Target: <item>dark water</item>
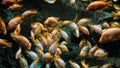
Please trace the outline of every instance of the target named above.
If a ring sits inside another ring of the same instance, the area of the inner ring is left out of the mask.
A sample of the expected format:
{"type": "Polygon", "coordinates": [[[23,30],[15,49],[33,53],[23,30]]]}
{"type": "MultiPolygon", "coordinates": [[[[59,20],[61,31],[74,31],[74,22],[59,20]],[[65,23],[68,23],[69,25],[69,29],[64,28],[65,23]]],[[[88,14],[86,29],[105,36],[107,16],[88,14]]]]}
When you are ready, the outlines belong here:
{"type": "MultiPolygon", "coordinates": [[[[69,37],[69,42],[67,45],[69,52],[66,53],[66,52],[59,56],[65,61],[66,65],[66,68],[70,68],[70,64],[68,62],[70,59],[76,62],[81,66],[81,60],[85,60],[86,63],[90,65],[88,66],[98,66],[98,68],[103,65],[107,63],[111,63],[113,64],[112,68],[120,68],[120,40],[118,41],[111,42],[106,44],[100,44],[98,41],[100,37],[100,35],[93,32],[89,32],[91,33],[90,36],[85,36],[87,35],[82,34],[82,37],[78,38],[77,38],[74,36],[71,28],[66,26],[67,27],[61,27],[61,29],[62,29],[68,33],[69,37]],[[95,58],[91,58],[87,57],[83,58],[79,56],[79,49],[78,45],[82,38],[84,38],[90,41],[92,45],[93,45],[97,44],[100,48],[103,48],[107,53],[108,51],[108,57],[102,60],[99,60],[95,58]]],[[[62,0],[57,0],[54,4],[50,4],[44,1],[40,0],[24,0],[19,4],[23,4],[24,7],[22,9],[15,11],[10,11],[6,9],[8,8],[0,4],[0,13],[0,17],[5,21],[6,27],[9,21],[9,20],[16,16],[20,15],[25,11],[31,9],[35,9],[39,12],[38,13],[31,17],[27,19],[21,24],[21,29],[22,27],[20,34],[23,35],[29,39],[32,44],[34,45],[31,39],[30,38],[31,23],[39,21],[39,22],[44,23],[44,22],[48,17],[52,16],[59,17],[61,21],[62,20],[74,20],[76,13],[75,5],[73,5],[71,6],[64,1],[62,0]]],[[[6,39],[11,42],[12,42],[12,48],[0,48],[0,68],[21,68],[21,66],[18,58],[16,61],[15,56],[15,55],[17,51],[19,48],[19,44],[14,41],[10,35],[10,33],[14,31],[15,30],[8,30],[7,35],[2,35],[4,34],[0,33],[0,38],[5,39],[6,39]]],[[[84,10],[91,1],[86,2],[82,2],[79,0],[78,0],[79,4],[79,9],[77,10],[78,14],[78,19],[85,18],[87,18],[86,17],[91,19],[91,23],[96,24],[101,24],[101,22],[106,21],[110,22],[115,21],[119,23],[120,23],[120,20],[113,20],[113,16],[111,14],[112,11],[114,11],[114,8],[112,7],[106,9],[98,12],[87,12],[84,10]]],[[[24,54],[24,49],[21,50],[23,50],[22,53],[26,59],[29,66],[32,62],[32,60],[28,57],[27,56],[25,52],[24,54]]],[[[40,58],[37,68],[45,68],[45,64],[40,58]]],[[[51,67],[49,68],[55,68],[54,62],[51,62],[51,67]]],[[[61,38],[60,39],[59,43],[65,39],[61,38]]],[[[32,45],[32,51],[35,51],[34,46],[33,47],[32,45]]],[[[120,1],[114,3],[120,5],[118,2],[120,2],[120,1]]],[[[0,2],[1,4],[2,0],[0,0],[0,2]]]]}

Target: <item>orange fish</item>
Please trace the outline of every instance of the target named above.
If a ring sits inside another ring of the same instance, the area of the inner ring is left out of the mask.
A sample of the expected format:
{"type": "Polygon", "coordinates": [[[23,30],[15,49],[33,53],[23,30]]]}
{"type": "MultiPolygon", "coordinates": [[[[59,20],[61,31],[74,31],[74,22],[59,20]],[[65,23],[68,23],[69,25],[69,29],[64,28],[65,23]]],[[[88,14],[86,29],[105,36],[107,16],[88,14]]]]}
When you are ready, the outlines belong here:
{"type": "Polygon", "coordinates": [[[9,30],[14,29],[18,26],[17,25],[21,23],[22,21],[20,16],[18,16],[13,18],[8,22],[7,30],[8,29],[9,30]]]}
{"type": "Polygon", "coordinates": [[[43,62],[47,64],[52,62],[53,61],[53,57],[51,53],[50,52],[46,52],[43,56],[43,62]]]}
{"type": "Polygon", "coordinates": [[[55,54],[57,50],[58,45],[58,41],[60,40],[57,40],[55,41],[51,44],[49,48],[49,52],[52,54],[55,54]]]}
{"type": "Polygon", "coordinates": [[[8,10],[13,11],[21,9],[23,6],[24,5],[18,4],[14,4],[10,6],[9,5],[8,10]]]}
{"type": "Polygon", "coordinates": [[[45,25],[50,27],[54,27],[58,25],[58,22],[59,18],[57,17],[48,17],[45,21],[44,23],[45,25]]]}
{"type": "Polygon", "coordinates": [[[13,34],[16,35],[20,35],[21,27],[20,29],[20,24],[18,24],[18,25],[14,31],[13,34]]]}
{"type": "Polygon", "coordinates": [[[59,57],[61,56],[58,55],[54,55],[54,61],[56,68],[66,68],[66,65],[63,59],[59,57]]]}
{"type": "Polygon", "coordinates": [[[77,24],[80,26],[81,25],[83,25],[92,21],[88,18],[83,18],[79,20],[77,24]]]}
{"type": "Polygon", "coordinates": [[[18,2],[16,1],[18,0],[2,0],[1,4],[5,6],[7,6],[11,5],[18,2]]]}
{"type": "Polygon", "coordinates": [[[71,60],[69,60],[69,61],[71,68],[81,68],[80,65],[75,62],[74,62],[71,60]]]}
{"type": "Polygon", "coordinates": [[[79,26],[80,31],[84,34],[86,35],[90,35],[90,33],[87,27],[83,26],[79,26]]]}
{"type": "Polygon", "coordinates": [[[0,39],[0,48],[12,47],[12,43],[11,43],[4,39],[0,39]]]}
{"type": "Polygon", "coordinates": [[[116,20],[120,19],[120,11],[116,11],[118,12],[112,12],[113,18],[115,20],[116,20]]]}
{"type": "Polygon", "coordinates": [[[24,36],[20,35],[17,35],[17,36],[11,33],[12,38],[17,42],[20,44],[22,45],[20,46],[22,46],[28,49],[28,50],[31,49],[31,44],[29,40],[24,36]]]}
{"type": "Polygon", "coordinates": [[[0,31],[1,29],[3,33],[5,36],[7,32],[5,23],[0,17],[0,31]]]}
{"type": "Polygon", "coordinates": [[[95,1],[91,3],[87,6],[86,11],[95,11],[100,10],[108,6],[111,6],[112,2],[110,1],[111,2],[99,1],[95,1]]]}
{"type": "Polygon", "coordinates": [[[32,16],[33,15],[37,14],[38,11],[36,10],[29,10],[25,11],[24,13],[22,13],[21,17],[22,19],[26,19],[32,16]]]}
{"type": "Polygon", "coordinates": [[[120,40],[120,28],[114,27],[116,28],[110,28],[105,30],[101,35],[100,40],[99,38],[99,43],[108,43],[112,41],[120,40]]]}

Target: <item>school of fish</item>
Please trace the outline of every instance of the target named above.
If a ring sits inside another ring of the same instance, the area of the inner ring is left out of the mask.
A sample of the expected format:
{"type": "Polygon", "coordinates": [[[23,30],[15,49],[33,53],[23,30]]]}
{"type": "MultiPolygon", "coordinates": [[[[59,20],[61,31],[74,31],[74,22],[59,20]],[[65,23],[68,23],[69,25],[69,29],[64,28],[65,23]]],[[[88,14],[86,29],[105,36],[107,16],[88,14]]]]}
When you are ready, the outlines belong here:
{"type": "MultiPolygon", "coordinates": [[[[52,63],[54,63],[55,67],[58,68],[67,68],[66,62],[72,68],[112,68],[113,63],[107,63],[101,66],[88,66],[90,65],[86,63],[85,59],[81,60],[80,63],[78,63],[71,59],[68,60],[70,61],[64,61],[62,57],[61,56],[64,52],[67,53],[69,53],[70,52],[68,46],[70,37],[68,33],[62,28],[67,26],[69,30],[70,27],[71,28],[73,32],[73,35],[77,38],[81,38],[78,45],[79,53],[78,56],[84,58],[94,58],[99,60],[103,60],[110,54],[98,46],[98,44],[94,45],[89,41],[89,39],[84,38],[83,35],[88,36],[89,36],[93,33],[90,32],[94,32],[99,35],[100,35],[98,43],[102,45],[103,44],[110,43],[114,41],[120,41],[120,23],[118,22],[106,22],[106,21],[101,24],[92,24],[90,18],[82,18],[77,22],[75,22],[71,20],[60,20],[59,17],[50,16],[43,22],[36,21],[31,23],[30,39],[27,37],[21,34],[21,30],[25,30],[21,28],[21,25],[25,23],[23,22],[33,16],[34,16],[39,12],[35,9],[29,9],[25,11],[20,15],[10,19],[7,25],[2,17],[0,17],[0,34],[7,35],[7,31],[13,30],[15,31],[10,32],[10,35],[14,42],[18,43],[19,47],[15,55],[15,58],[17,61],[18,59],[21,64],[21,68],[37,68],[38,62],[41,61],[42,61],[42,63],[46,65],[45,68],[50,68],[52,63]],[[22,53],[24,52],[32,61],[32,63],[28,63],[25,56],[22,53]],[[31,48],[34,47],[34,50],[31,48]],[[59,40],[64,39],[61,41],[59,40]],[[32,41],[29,40],[31,39],[32,41]]],[[[92,2],[86,7],[85,11],[89,12],[93,12],[100,11],[104,9],[109,6],[113,6],[116,10],[111,12],[112,15],[114,20],[119,20],[120,18],[120,9],[119,5],[115,4],[116,5],[112,4],[112,0],[108,1],[100,0],[96,0],[92,2]]],[[[22,9],[24,5],[19,4],[19,2],[22,2],[22,0],[2,0],[1,5],[6,6],[7,6],[8,11],[16,11],[22,9]]],[[[10,48],[12,47],[12,43],[6,39],[4,39],[0,38],[0,48],[10,48]]],[[[43,0],[46,2],[52,4],[56,3],[57,0],[43,0]]],[[[75,0],[70,0],[70,4],[73,4],[77,1],[75,0]]],[[[81,0],[84,2],[88,2],[88,0],[81,0]]]]}

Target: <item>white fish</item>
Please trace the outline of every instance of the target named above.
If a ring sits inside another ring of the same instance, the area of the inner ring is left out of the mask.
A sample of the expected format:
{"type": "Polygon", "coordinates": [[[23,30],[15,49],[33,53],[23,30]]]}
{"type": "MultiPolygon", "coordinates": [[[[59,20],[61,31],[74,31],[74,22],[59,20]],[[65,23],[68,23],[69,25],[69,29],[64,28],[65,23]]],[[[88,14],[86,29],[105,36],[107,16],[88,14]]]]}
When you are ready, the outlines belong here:
{"type": "Polygon", "coordinates": [[[37,66],[39,59],[35,59],[31,64],[29,68],[37,68],[37,66]]]}
{"type": "Polygon", "coordinates": [[[36,53],[37,51],[38,56],[43,57],[44,53],[43,50],[39,49],[40,48],[35,48],[36,53]]]}
{"type": "Polygon", "coordinates": [[[65,39],[65,41],[68,41],[68,35],[65,31],[61,30],[60,29],[61,36],[62,34],[63,39],[65,39]]]}
{"type": "Polygon", "coordinates": [[[19,48],[17,52],[16,51],[15,59],[18,59],[20,57],[22,50],[20,45],[19,48]]]}
{"type": "Polygon", "coordinates": [[[54,60],[56,68],[66,68],[66,65],[63,59],[62,59],[58,56],[55,55],[54,58],[54,60]]]}
{"type": "Polygon", "coordinates": [[[38,56],[35,52],[31,51],[26,51],[28,56],[33,60],[39,59],[38,58],[38,56]]]}
{"type": "Polygon", "coordinates": [[[46,2],[51,4],[56,2],[56,0],[43,0],[46,2]]]}
{"type": "Polygon", "coordinates": [[[36,38],[34,45],[35,43],[36,48],[43,50],[44,50],[42,43],[37,39],[36,38]]]}
{"type": "Polygon", "coordinates": [[[55,54],[57,50],[58,45],[58,41],[60,40],[57,40],[55,41],[51,44],[49,48],[49,52],[52,54],[55,54]]]}
{"type": "Polygon", "coordinates": [[[70,4],[75,4],[75,1],[77,0],[70,0],[70,4]]]}
{"type": "Polygon", "coordinates": [[[45,68],[50,68],[50,64],[46,64],[45,68]]]}
{"type": "Polygon", "coordinates": [[[25,60],[24,56],[20,55],[20,63],[22,68],[28,68],[28,63],[26,59],[25,60]]]}
{"type": "Polygon", "coordinates": [[[69,25],[75,30],[75,34],[74,34],[78,39],[79,35],[79,28],[76,23],[74,23],[74,22],[69,25]]]}
{"type": "Polygon", "coordinates": [[[80,65],[75,62],[74,62],[70,60],[69,61],[69,62],[71,66],[71,68],[81,68],[80,65]]]}

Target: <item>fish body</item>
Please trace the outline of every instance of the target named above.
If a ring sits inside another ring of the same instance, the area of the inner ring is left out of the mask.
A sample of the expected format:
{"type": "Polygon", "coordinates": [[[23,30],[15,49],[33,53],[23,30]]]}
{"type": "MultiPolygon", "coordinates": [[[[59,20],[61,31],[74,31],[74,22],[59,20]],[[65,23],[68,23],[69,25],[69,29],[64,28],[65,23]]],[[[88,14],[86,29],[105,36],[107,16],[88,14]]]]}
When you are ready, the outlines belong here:
{"type": "Polygon", "coordinates": [[[107,5],[108,7],[108,3],[104,1],[95,1],[91,3],[87,6],[86,11],[95,11],[100,10],[106,7],[107,5]]]}
{"type": "Polygon", "coordinates": [[[27,10],[23,13],[22,13],[21,17],[22,19],[26,19],[32,16],[33,15],[37,14],[38,11],[36,10],[27,10]]]}
{"type": "Polygon", "coordinates": [[[22,51],[21,46],[19,46],[19,48],[17,52],[16,51],[15,59],[19,59],[22,51]]]}
{"type": "Polygon", "coordinates": [[[54,42],[50,45],[49,50],[49,51],[51,54],[55,54],[57,50],[58,44],[58,40],[54,42]]]}
{"type": "Polygon", "coordinates": [[[61,43],[58,47],[62,50],[60,51],[67,52],[69,51],[66,45],[62,44],[61,43]]]}
{"type": "Polygon", "coordinates": [[[75,62],[72,62],[70,59],[69,62],[71,66],[71,68],[82,68],[79,66],[80,65],[75,62]]]}
{"type": "Polygon", "coordinates": [[[38,55],[33,51],[26,51],[26,52],[29,58],[30,57],[34,62],[37,58],[38,60],[38,55]]]}
{"type": "Polygon", "coordinates": [[[26,59],[25,60],[24,56],[20,55],[20,59],[19,57],[20,61],[20,63],[22,68],[28,68],[28,63],[26,59]]]}
{"type": "Polygon", "coordinates": [[[56,0],[43,0],[46,2],[50,4],[52,4],[56,2],[56,0]]]}
{"type": "Polygon", "coordinates": [[[5,22],[0,18],[0,30],[2,30],[3,34],[6,35],[7,33],[5,22]]]}
{"type": "Polygon", "coordinates": [[[99,43],[108,43],[112,41],[120,40],[120,28],[114,27],[116,28],[112,28],[106,29],[104,32],[103,31],[99,40],[99,43]]]}
{"type": "Polygon", "coordinates": [[[54,27],[58,25],[58,22],[59,18],[55,17],[48,17],[45,21],[44,23],[45,25],[50,27],[54,27]]]}
{"type": "Polygon", "coordinates": [[[79,49],[82,49],[86,44],[86,40],[84,39],[82,39],[79,44],[79,49]]]}
{"type": "Polygon", "coordinates": [[[77,24],[73,22],[73,23],[70,24],[70,25],[74,30],[75,31],[74,35],[78,38],[80,33],[79,32],[79,28],[77,24]]]}
{"type": "Polygon", "coordinates": [[[101,59],[107,56],[108,54],[109,53],[105,52],[106,51],[100,48],[96,50],[94,54],[94,57],[100,58],[101,59]]]}
{"type": "Polygon", "coordinates": [[[112,12],[113,18],[115,20],[116,20],[120,19],[120,11],[116,11],[118,12],[112,12]]]}
{"type": "Polygon", "coordinates": [[[88,47],[90,46],[85,46],[81,49],[80,53],[80,57],[86,57],[88,54],[90,48],[88,47]]]}
{"type": "Polygon", "coordinates": [[[89,57],[93,57],[95,52],[98,48],[98,46],[96,45],[94,46],[90,49],[88,55],[89,53],[89,57]]]}
{"type": "Polygon", "coordinates": [[[45,50],[44,49],[42,43],[37,39],[36,39],[34,43],[37,49],[45,50]]]}
{"type": "Polygon", "coordinates": [[[85,68],[89,68],[88,64],[85,63],[85,60],[82,60],[81,63],[82,67],[85,68]]]}
{"type": "Polygon", "coordinates": [[[7,9],[11,11],[13,11],[21,9],[23,6],[24,5],[18,4],[14,4],[10,6],[7,8],[7,9]]]}
{"type": "Polygon", "coordinates": [[[38,56],[41,57],[43,57],[44,53],[43,50],[36,48],[35,51],[36,51],[38,56]]]}
{"type": "Polygon", "coordinates": [[[12,47],[12,43],[11,43],[4,39],[0,39],[0,48],[12,47]]]}
{"type": "Polygon", "coordinates": [[[65,39],[65,41],[68,41],[69,36],[68,35],[64,30],[60,30],[60,33],[63,39],[65,39]]]}
{"type": "Polygon", "coordinates": [[[19,43],[20,45],[21,43],[21,47],[22,46],[28,49],[28,50],[31,49],[31,44],[29,40],[24,36],[20,35],[16,36],[12,34],[11,35],[15,41],[19,43]]]}
{"type": "Polygon", "coordinates": [[[43,62],[47,64],[52,62],[53,61],[53,57],[51,53],[49,52],[47,52],[43,55],[42,60],[43,58],[43,62]]]}
{"type": "Polygon", "coordinates": [[[84,26],[79,26],[80,31],[84,34],[86,35],[90,35],[88,28],[84,26]]]}
{"type": "Polygon", "coordinates": [[[40,36],[39,39],[41,43],[43,46],[43,47],[47,47],[48,46],[48,42],[46,38],[42,35],[38,35],[40,36]]]}
{"type": "Polygon", "coordinates": [[[38,58],[36,59],[31,63],[29,68],[37,68],[37,66],[39,59],[38,58]]]}
{"type": "Polygon", "coordinates": [[[90,29],[94,31],[98,34],[101,34],[102,32],[102,28],[97,25],[90,25],[90,29]]]}
{"type": "Polygon", "coordinates": [[[15,35],[20,35],[21,27],[20,29],[20,25],[19,23],[13,33],[15,35]]]}
{"type": "Polygon", "coordinates": [[[90,22],[91,20],[88,18],[83,18],[79,20],[77,24],[80,26],[81,25],[83,25],[90,22]]]}
{"type": "Polygon", "coordinates": [[[66,68],[66,66],[64,60],[57,56],[54,56],[54,60],[56,68],[66,68]]]}
{"type": "Polygon", "coordinates": [[[18,24],[22,23],[22,20],[20,16],[18,16],[13,18],[8,22],[8,23],[7,29],[9,30],[14,29],[16,28],[18,24]]]}
{"type": "Polygon", "coordinates": [[[17,3],[17,0],[2,0],[1,4],[5,6],[9,6],[15,3],[17,3]]]}

